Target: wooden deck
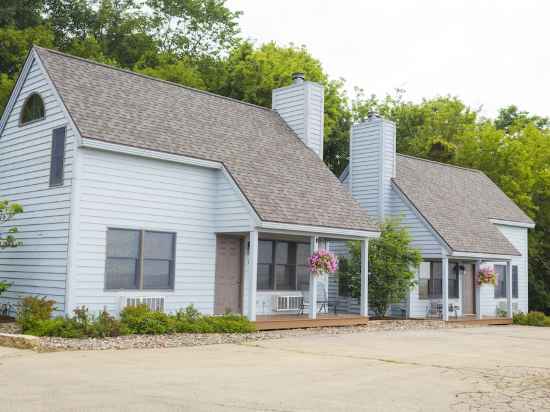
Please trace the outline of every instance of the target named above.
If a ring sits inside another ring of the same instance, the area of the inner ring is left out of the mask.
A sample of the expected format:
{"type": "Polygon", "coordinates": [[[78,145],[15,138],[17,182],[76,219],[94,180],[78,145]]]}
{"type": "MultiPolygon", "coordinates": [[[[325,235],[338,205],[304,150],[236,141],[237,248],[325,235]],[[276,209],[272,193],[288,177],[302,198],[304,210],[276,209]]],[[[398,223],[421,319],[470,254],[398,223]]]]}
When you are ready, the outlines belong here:
{"type": "Polygon", "coordinates": [[[350,314],[335,315],[333,314],[318,314],[317,319],[311,319],[306,315],[292,315],[257,316],[255,323],[257,330],[272,330],[295,329],[305,328],[328,327],[348,326],[367,325],[368,323],[368,317],[363,317],[358,315],[350,314]]]}
{"type": "Polygon", "coordinates": [[[477,319],[474,317],[460,317],[456,318],[449,318],[448,322],[451,323],[457,322],[466,324],[471,325],[487,326],[498,325],[508,325],[513,324],[513,320],[509,318],[487,318],[477,319]]]}

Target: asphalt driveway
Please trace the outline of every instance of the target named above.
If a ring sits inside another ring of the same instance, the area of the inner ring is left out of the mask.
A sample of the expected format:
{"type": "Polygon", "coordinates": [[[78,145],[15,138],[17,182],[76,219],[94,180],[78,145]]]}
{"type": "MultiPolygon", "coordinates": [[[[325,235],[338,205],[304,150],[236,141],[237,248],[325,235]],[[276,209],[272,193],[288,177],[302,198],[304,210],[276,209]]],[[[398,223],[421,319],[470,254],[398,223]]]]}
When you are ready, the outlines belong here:
{"type": "Polygon", "coordinates": [[[5,411],[172,411],[265,410],[269,411],[374,410],[440,411],[447,410],[550,410],[550,328],[500,327],[360,333],[347,335],[313,336],[258,342],[245,345],[219,345],[185,348],[115,351],[65,352],[40,354],[0,347],[0,410],[5,411]]]}

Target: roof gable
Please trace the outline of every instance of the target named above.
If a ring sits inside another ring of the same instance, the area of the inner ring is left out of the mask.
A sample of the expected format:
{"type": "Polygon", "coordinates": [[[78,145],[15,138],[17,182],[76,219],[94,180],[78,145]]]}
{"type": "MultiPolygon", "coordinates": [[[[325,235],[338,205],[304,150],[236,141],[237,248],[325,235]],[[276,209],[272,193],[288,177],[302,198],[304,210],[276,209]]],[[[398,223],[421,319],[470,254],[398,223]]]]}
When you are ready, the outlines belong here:
{"type": "Polygon", "coordinates": [[[398,188],[416,208],[453,251],[507,255],[518,255],[519,253],[491,221],[491,219],[510,221],[529,225],[533,223],[518,206],[512,201],[484,174],[478,170],[468,169],[402,155],[398,155],[394,182],[398,188]]]}
{"type": "Polygon", "coordinates": [[[36,47],[35,49],[82,137],[112,143],[215,161],[223,164],[249,202],[263,221],[360,230],[378,230],[369,220],[366,213],[343,187],[318,156],[303,144],[277,113],[271,110],[118,69],[46,49],[36,47]]]}

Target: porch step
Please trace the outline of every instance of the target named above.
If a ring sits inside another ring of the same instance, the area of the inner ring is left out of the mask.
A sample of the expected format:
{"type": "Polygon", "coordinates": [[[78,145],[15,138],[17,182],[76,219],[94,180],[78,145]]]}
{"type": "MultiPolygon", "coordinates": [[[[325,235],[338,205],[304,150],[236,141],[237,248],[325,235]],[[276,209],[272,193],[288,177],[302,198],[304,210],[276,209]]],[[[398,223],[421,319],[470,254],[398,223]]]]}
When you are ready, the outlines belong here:
{"type": "Polygon", "coordinates": [[[467,318],[449,319],[448,322],[451,323],[457,322],[469,325],[489,326],[494,325],[508,325],[513,324],[513,320],[508,318],[483,318],[481,319],[471,318],[467,318]]]}
{"type": "Polygon", "coordinates": [[[309,328],[347,326],[368,325],[368,317],[348,315],[344,316],[328,316],[324,315],[316,319],[309,319],[308,317],[288,316],[270,316],[258,317],[255,324],[257,330],[273,330],[296,329],[309,328]]]}

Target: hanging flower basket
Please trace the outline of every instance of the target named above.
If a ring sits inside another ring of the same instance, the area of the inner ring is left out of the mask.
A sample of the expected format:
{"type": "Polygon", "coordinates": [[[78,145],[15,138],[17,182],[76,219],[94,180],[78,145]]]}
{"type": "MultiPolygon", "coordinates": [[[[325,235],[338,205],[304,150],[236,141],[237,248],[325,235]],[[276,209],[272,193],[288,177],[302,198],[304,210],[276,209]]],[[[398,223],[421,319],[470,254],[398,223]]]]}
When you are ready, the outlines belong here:
{"type": "Polygon", "coordinates": [[[325,273],[333,273],[337,271],[338,267],[338,262],[336,256],[330,252],[323,250],[319,250],[309,257],[309,268],[310,272],[316,276],[320,276],[325,273]]]}
{"type": "Polygon", "coordinates": [[[486,284],[496,285],[496,274],[494,270],[490,268],[482,268],[477,274],[477,282],[479,286],[486,284]]]}

